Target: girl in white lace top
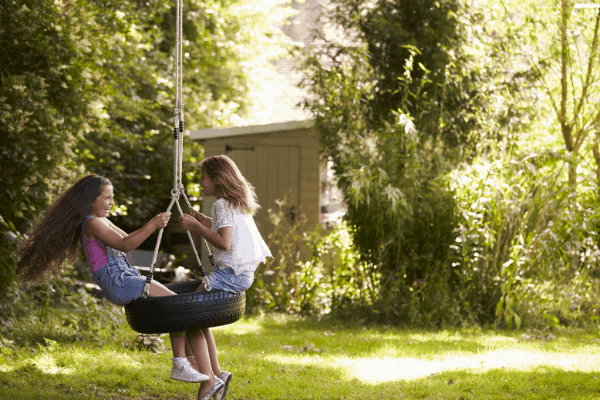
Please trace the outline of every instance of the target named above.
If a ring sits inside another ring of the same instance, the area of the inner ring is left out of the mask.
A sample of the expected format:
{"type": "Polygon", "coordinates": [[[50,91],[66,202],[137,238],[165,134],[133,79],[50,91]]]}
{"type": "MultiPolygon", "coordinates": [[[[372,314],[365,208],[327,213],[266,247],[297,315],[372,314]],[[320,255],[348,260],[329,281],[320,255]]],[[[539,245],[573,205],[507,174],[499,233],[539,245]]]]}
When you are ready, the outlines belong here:
{"type": "Polygon", "coordinates": [[[254,221],[253,216],[259,207],[253,187],[241,174],[234,162],[228,156],[214,156],[204,160],[201,167],[202,176],[200,182],[204,197],[213,196],[218,199],[213,205],[210,218],[199,212],[192,210],[192,215],[185,215],[179,218],[184,229],[196,232],[206,239],[214,248],[215,270],[209,277],[211,288],[234,292],[246,291],[254,281],[254,272],[259,264],[272,255],[269,249],[260,234],[254,221]]]}
{"type": "MultiPolygon", "coordinates": [[[[245,291],[252,285],[255,271],[258,265],[272,255],[260,234],[252,217],[259,207],[253,187],[242,175],[233,161],[228,156],[215,156],[204,160],[201,167],[201,185],[204,197],[214,196],[218,199],[212,207],[210,218],[194,210],[191,215],[180,216],[180,223],[184,229],[197,232],[214,247],[215,269],[209,276],[211,290],[217,289],[233,292],[245,291]]],[[[221,371],[218,359],[216,344],[209,328],[205,328],[201,330],[205,338],[209,356],[196,360],[191,357],[190,362],[203,374],[217,377],[225,383],[215,394],[217,399],[224,399],[232,376],[231,372],[221,371]]],[[[198,399],[211,396],[212,387],[208,381],[201,383],[198,399]]],[[[189,346],[186,346],[186,353],[192,356],[189,346]]],[[[204,283],[197,290],[204,290],[204,283]]]]}

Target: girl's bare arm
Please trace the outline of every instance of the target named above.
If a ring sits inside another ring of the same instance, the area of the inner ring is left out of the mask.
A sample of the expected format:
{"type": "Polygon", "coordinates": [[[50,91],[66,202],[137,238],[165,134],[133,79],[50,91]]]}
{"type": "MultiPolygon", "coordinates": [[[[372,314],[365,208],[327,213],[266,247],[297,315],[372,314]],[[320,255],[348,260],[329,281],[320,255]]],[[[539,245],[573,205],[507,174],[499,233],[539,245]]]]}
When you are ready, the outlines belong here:
{"type": "Polygon", "coordinates": [[[107,218],[103,218],[102,220],[106,222],[109,226],[110,228],[114,230],[122,236],[120,237],[124,237],[129,235],[120,228],[115,225],[107,218]]]}
{"type": "Polygon", "coordinates": [[[165,226],[169,219],[171,213],[161,213],[156,216],[141,228],[130,234],[125,233],[107,220],[96,218],[90,220],[86,223],[85,230],[86,236],[93,240],[101,240],[105,245],[124,252],[128,252],[134,250],[156,230],[165,226]]]}
{"type": "Polygon", "coordinates": [[[232,241],[232,227],[230,226],[220,228],[216,233],[212,231],[197,220],[189,215],[188,214],[179,217],[182,227],[187,230],[199,233],[203,237],[213,246],[220,250],[227,251],[230,249],[232,241]]]}
{"type": "Polygon", "coordinates": [[[212,218],[208,217],[202,213],[199,212],[193,209],[191,210],[191,215],[203,225],[207,228],[210,229],[212,228],[212,218]]]}

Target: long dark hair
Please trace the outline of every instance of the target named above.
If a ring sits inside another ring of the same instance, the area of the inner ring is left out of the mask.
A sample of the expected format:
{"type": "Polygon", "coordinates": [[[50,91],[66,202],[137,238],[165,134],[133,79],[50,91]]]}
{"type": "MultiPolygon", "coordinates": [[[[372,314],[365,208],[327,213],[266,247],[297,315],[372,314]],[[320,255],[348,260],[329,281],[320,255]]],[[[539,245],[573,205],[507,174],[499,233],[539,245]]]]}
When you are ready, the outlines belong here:
{"type": "Polygon", "coordinates": [[[101,193],[104,186],[112,184],[108,179],[97,175],[88,175],[80,180],[65,192],[61,196],[47,211],[40,223],[34,227],[28,237],[21,245],[19,251],[19,260],[17,264],[17,273],[22,276],[24,280],[35,282],[48,271],[59,270],[65,260],[74,261],[77,253],[81,231],[81,225],[89,211],[90,206],[101,193]]]}

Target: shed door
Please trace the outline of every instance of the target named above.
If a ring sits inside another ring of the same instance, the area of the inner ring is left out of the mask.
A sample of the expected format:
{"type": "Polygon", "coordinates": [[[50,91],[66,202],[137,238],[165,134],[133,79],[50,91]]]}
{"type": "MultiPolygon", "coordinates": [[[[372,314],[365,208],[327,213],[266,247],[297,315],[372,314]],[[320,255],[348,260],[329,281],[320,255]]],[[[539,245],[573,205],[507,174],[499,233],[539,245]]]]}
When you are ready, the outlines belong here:
{"type": "Polygon", "coordinates": [[[254,186],[261,207],[255,216],[256,225],[266,241],[274,226],[268,221],[268,209],[279,210],[275,200],[288,196],[287,204],[285,205],[284,212],[291,217],[292,206],[296,211],[301,200],[300,188],[300,146],[226,146],[226,153],[236,164],[245,178],[254,186]]]}

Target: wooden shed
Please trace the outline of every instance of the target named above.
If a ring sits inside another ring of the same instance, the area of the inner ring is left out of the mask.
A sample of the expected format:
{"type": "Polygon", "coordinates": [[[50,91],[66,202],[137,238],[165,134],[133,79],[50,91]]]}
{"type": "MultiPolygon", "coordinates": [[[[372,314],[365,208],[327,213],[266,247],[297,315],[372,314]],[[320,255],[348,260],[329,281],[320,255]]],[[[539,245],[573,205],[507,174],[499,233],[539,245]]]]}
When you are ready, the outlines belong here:
{"type": "MultiPolygon", "coordinates": [[[[256,223],[266,241],[274,226],[268,221],[268,209],[278,210],[276,200],[287,197],[287,207],[284,211],[289,218],[293,218],[295,213],[302,212],[307,218],[307,228],[312,229],[320,221],[321,203],[321,175],[323,168],[320,158],[318,136],[312,127],[312,121],[306,120],[255,126],[209,129],[190,131],[191,139],[203,144],[206,158],[215,155],[227,155],[234,161],[244,176],[255,188],[261,208],[255,216],[256,223]]],[[[202,212],[209,217],[215,198],[208,198],[202,200],[202,212]]],[[[202,251],[203,265],[209,265],[206,252],[202,251]]]]}

